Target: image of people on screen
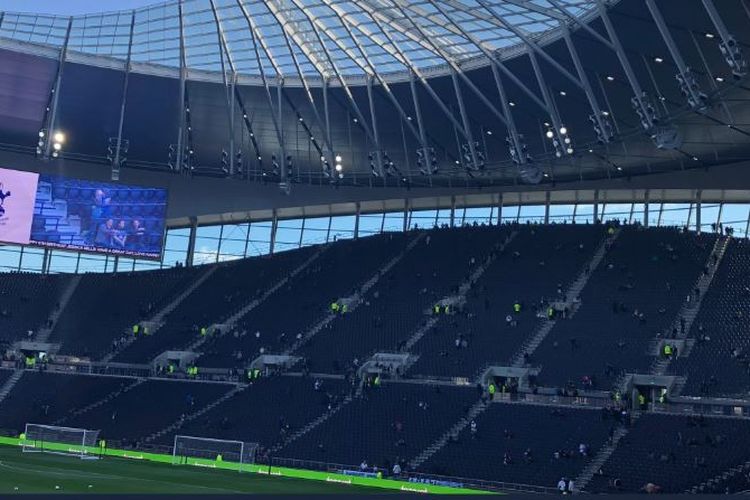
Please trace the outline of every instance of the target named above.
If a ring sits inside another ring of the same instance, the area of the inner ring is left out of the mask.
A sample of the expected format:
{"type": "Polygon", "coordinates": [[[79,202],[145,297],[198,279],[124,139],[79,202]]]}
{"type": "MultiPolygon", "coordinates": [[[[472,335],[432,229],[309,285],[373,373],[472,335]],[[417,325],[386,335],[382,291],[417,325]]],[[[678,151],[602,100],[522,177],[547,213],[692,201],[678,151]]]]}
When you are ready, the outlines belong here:
{"type": "Polygon", "coordinates": [[[166,191],[162,189],[118,185],[43,176],[39,182],[31,240],[52,246],[154,258],[161,256],[166,212],[166,191]]]}

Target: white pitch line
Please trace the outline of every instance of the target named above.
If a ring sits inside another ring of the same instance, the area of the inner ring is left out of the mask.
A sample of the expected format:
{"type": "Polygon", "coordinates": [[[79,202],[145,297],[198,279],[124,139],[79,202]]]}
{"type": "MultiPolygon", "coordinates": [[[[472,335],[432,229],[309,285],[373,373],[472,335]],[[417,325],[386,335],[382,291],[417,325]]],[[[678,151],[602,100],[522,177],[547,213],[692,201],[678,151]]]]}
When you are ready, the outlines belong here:
{"type": "MultiPolygon", "coordinates": [[[[71,478],[69,477],[86,478],[84,479],[94,478],[116,480],[131,480],[168,485],[184,484],[170,481],[153,479],[141,478],[130,476],[111,475],[96,473],[81,473],[74,471],[57,472],[61,469],[42,466],[42,469],[25,467],[17,467],[0,462],[0,468],[4,468],[12,471],[36,473],[71,478]]],[[[217,492],[223,492],[240,494],[248,492],[237,490],[206,486],[195,484],[189,484],[190,487],[200,489],[217,492]]]]}

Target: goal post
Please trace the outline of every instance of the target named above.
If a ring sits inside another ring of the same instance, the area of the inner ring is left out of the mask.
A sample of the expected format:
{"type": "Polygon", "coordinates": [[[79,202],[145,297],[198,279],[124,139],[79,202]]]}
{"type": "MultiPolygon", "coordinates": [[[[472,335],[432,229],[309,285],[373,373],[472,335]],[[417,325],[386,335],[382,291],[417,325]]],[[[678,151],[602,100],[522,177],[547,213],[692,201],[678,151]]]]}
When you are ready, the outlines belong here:
{"type": "Polygon", "coordinates": [[[21,441],[22,452],[52,453],[72,456],[76,456],[82,459],[98,459],[98,454],[91,451],[97,447],[98,436],[101,431],[87,429],[27,423],[21,441]]]}
{"type": "Polygon", "coordinates": [[[172,464],[177,465],[191,465],[220,468],[234,468],[232,464],[236,464],[241,473],[247,465],[254,463],[256,451],[258,447],[258,443],[248,443],[241,441],[191,436],[177,435],[174,440],[172,464]]]}

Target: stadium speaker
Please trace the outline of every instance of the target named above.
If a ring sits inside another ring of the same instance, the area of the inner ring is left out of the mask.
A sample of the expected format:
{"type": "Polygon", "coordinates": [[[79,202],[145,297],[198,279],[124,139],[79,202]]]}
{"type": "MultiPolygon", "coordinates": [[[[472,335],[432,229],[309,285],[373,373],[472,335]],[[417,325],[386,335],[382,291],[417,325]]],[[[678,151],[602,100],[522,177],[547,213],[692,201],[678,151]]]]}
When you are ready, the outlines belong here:
{"type": "Polygon", "coordinates": [[[539,184],[542,180],[543,174],[540,168],[533,164],[526,163],[519,167],[519,174],[523,182],[529,184],[539,184]]]}
{"type": "Polygon", "coordinates": [[[680,148],[683,142],[682,137],[679,131],[676,127],[659,127],[652,133],[652,138],[657,148],[664,150],[675,150],[680,148]]]}

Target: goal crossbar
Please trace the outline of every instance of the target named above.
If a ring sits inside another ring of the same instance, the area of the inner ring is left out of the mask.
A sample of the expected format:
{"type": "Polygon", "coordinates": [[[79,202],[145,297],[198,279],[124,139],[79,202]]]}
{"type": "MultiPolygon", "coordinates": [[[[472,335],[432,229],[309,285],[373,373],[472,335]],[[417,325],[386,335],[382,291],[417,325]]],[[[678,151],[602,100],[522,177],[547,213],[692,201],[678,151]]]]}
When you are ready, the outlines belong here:
{"type": "Polygon", "coordinates": [[[255,457],[255,453],[258,447],[257,443],[247,443],[243,441],[194,436],[176,435],[174,440],[173,453],[173,465],[192,465],[208,467],[221,467],[224,462],[239,464],[239,470],[242,471],[244,465],[253,464],[255,457]]]}
{"type": "Polygon", "coordinates": [[[21,444],[22,452],[52,453],[78,457],[82,459],[94,459],[98,458],[96,453],[91,454],[90,449],[95,449],[100,431],[79,428],[40,424],[26,423],[21,444]]]}

